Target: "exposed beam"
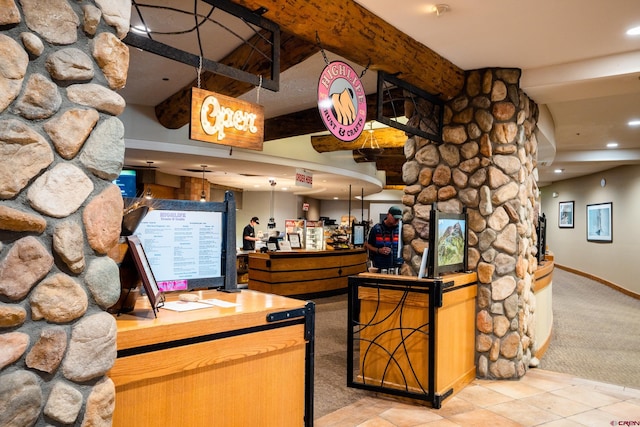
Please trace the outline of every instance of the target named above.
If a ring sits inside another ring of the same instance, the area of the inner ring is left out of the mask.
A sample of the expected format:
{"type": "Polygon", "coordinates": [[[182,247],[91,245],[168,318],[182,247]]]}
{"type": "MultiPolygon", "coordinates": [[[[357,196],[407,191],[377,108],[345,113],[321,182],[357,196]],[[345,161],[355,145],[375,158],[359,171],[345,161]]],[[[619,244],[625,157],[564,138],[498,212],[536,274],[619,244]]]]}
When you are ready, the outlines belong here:
{"type": "MultiPolygon", "coordinates": [[[[376,169],[379,170],[384,170],[386,174],[386,185],[404,185],[402,178],[402,168],[406,160],[403,147],[387,148],[380,154],[375,157],[376,169]]],[[[359,163],[373,161],[354,149],[353,154],[354,160],[359,163]]]]}
{"type": "MultiPolygon", "coordinates": [[[[322,2],[302,0],[230,0],[252,10],[265,7],[267,11],[263,16],[279,25],[282,30],[315,44],[317,36],[323,48],[331,52],[363,66],[370,64],[370,69],[381,70],[391,74],[400,73],[399,78],[444,100],[448,100],[459,94],[463,87],[464,79],[463,70],[422,44],[397,29],[352,0],[323,0],[322,2]]],[[[394,7],[402,7],[398,3],[394,7]]]]}
{"type": "MultiPolygon", "coordinates": [[[[265,120],[265,130],[264,141],[270,141],[283,138],[326,131],[326,126],[321,118],[317,108],[313,108],[276,117],[265,120]]],[[[404,102],[401,96],[402,91],[397,88],[391,91],[396,101],[392,103],[384,103],[383,110],[386,117],[392,117],[394,113],[404,115],[404,102]]],[[[375,120],[376,116],[376,112],[377,94],[371,94],[366,96],[367,108],[367,121],[375,120]]]]}
{"type": "Polygon", "coordinates": [[[311,144],[316,151],[322,153],[343,150],[357,150],[366,145],[366,148],[375,148],[368,140],[373,132],[375,139],[378,147],[384,149],[391,148],[404,147],[407,137],[405,132],[394,128],[380,128],[382,129],[364,130],[360,136],[353,141],[349,142],[342,141],[332,135],[311,136],[311,144]]]}
{"type": "MultiPolygon", "coordinates": [[[[270,54],[270,47],[264,41],[263,37],[255,35],[247,43],[242,45],[219,62],[258,75],[269,75],[271,67],[271,63],[268,59],[270,54]],[[252,51],[251,44],[266,54],[266,58],[252,51]]],[[[197,79],[193,81],[163,101],[155,107],[156,118],[164,127],[171,129],[177,129],[189,123],[191,103],[191,87],[197,87],[197,79]]],[[[283,71],[307,59],[320,50],[315,44],[307,42],[290,34],[283,32],[281,36],[280,71],[283,71]]],[[[232,97],[238,97],[253,89],[254,85],[209,72],[204,72],[201,77],[201,88],[232,97]]]]}

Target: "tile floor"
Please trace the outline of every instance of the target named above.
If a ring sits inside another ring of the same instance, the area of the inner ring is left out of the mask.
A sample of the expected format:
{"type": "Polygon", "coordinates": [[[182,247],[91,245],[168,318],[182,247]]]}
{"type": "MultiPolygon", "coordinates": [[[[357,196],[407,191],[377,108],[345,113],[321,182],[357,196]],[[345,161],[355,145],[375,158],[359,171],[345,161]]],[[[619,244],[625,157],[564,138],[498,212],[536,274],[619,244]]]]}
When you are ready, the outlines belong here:
{"type": "Polygon", "coordinates": [[[318,419],[314,423],[314,427],[410,427],[489,426],[493,427],[532,426],[559,427],[588,426],[640,426],[640,390],[577,378],[570,375],[532,368],[524,377],[517,381],[476,380],[455,395],[444,400],[442,407],[437,410],[424,406],[410,404],[406,401],[373,393],[357,402],[318,419]]]}

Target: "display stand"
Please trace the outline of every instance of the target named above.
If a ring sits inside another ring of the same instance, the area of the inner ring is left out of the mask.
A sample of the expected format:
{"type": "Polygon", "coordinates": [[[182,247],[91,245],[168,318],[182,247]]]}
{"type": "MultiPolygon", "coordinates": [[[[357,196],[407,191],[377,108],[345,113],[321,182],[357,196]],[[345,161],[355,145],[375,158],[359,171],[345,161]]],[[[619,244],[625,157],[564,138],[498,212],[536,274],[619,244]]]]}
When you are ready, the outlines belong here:
{"type": "Polygon", "coordinates": [[[443,400],[459,391],[475,378],[475,302],[477,290],[477,273],[462,273],[450,274],[438,279],[418,279],[414,277],[364,273],[349,278],[347,364],[347,386],[427,401],[435,408],[440,408],[443,400]]]}
{"type": "MultiPolygon", "coordinates": [[[[148,259],[140,241],[137,236],[129,236],[127,239],[130,253],[134,262],[136,269],[141,280],[146,294],[148,298],[155,317],[157,317],[157,312],[164,302],[164,297],[158,287],[154,276],[148,261],[148,259]]],[[[129,292],[132,290],[129,287],[129,292]]],[[[121,311],[117,313],[120,315],[121,311]]]]}

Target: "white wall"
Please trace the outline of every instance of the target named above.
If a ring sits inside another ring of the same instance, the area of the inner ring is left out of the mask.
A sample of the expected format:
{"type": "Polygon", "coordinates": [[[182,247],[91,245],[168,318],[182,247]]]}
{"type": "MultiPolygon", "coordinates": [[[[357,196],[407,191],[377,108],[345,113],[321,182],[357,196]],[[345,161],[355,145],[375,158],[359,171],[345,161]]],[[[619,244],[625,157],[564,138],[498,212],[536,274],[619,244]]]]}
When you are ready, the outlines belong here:
{"type": "Polygon", "coordinates": [[[556,263],[599,277],[636,294],[640,294],[640,262],[638,256],[638,243],[640,239],[640,223],[638,219],[640,211],[640,166],[624,166],[584,177],[559,182],[542,188],[541,201],[542,212],[547,216],[547,240],[549,250],[554,253],[556,263]],[[612,202],[612,243],[599,243],[586,241],[586,204],[612,202]],[[559,202],[574,201],[574,228],[558,228],[559,202]],[[603,177],[607,182],[603,188],[600,182],[603,177]],[[553,197],[554,192],[558,193],[558,197],[553,197]]]}
{"type": "MultiPolygon", "coordinates": [[[[242,233],[243,229],[249,222],[253,216],[257,216],[261,223],[255,227],[256,235],[260,230],[266,233],[270,230],[267,227],[270,218],[271,202],[271,192],[250,192],[243,192],[243,208],[236,211],[236,244],[238,247],[242,246],[242,233]]],[[[297,219],[297,206],[299,203],[298,196],[291,193],[274,191],[274,217],[276,224],[275,230],[281,231],[285,231],[285,219],[297,219]]]]}

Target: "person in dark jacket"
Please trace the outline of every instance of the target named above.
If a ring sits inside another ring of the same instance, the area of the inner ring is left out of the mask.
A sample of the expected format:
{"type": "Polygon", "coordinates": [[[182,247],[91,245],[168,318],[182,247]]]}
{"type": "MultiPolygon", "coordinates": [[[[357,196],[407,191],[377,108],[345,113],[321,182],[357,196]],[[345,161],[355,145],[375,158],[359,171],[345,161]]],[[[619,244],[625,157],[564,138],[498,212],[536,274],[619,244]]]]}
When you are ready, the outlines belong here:
{"type": "Polygon", "coordinates": [[[391,206],[384,220],[372,227],[365,245],[369,252],[369,257],[372,262],[374,267],[381,269],[388,269],[397,267],[399,256],[398,248],[399,238],[399,229],[398,225],[399,221],[402,217],[402,209],[397,206],[391,206]]]}

